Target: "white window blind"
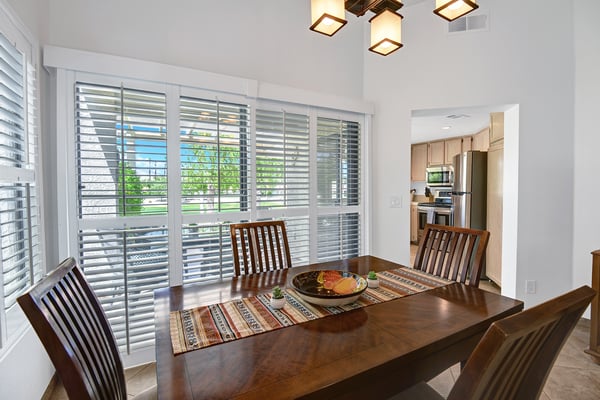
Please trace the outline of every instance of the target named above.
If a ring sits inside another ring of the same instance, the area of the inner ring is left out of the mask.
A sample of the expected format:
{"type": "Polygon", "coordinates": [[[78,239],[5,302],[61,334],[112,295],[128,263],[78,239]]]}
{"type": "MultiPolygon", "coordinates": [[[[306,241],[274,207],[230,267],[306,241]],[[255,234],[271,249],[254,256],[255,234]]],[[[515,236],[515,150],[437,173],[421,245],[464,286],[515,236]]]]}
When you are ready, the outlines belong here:
{"type": "Polygon", "coordinates": [[[360,203],[360,126],[358,122],[318,117],[317,122],[317,149],[318,205],[320,209],[318,221],[318,260],[324,261],[356,256],[360,254],[360,230],[361,221],[360,214],[354,210],[360,203]]]}
{"type": "Polygon", "coordinates": [[[35,174],[37,146],[36,127],[36,93],[35,70],[28,57],[17,48],[4,34],[0,32],[0,248],[0,262],[2,273],[0,277],[0,348],[19,330],[22,321],[15,312],[16,307],[16,299],[41,277],[41,250],[39,234],[39,214],[36,178],[35,174]]]}
{"type": "Polygon", "coordinates": [[[309,116],[293,112],[258,109],[256,113],[256,157],[257,205],[259,212],[258,216],[270,216],[262,210],[272,210],[275,215],[285,213],[286,226],[292,261],[292,265],[301,265],[308,264],[310,259],[309,233],[310,179],[310,137],[309,116]]]}
{"type": "Polygon", "coordinates": [[[229,224],[185,224],[182,228],[183,279],[184,283],[203,282],[219,279],[229,278],[233,276],[233,259],[229,228],[229,224]]]}
{"type": "Polygon", "coordinates": [[[214,99],[205,99],[182,96],[180,100],[180,148],[182,199],[182,210],[188,221],[195,219],[188,214],[206,214],[211,222],[196,222],[184,223],[182,227],[182,247],[183,283],[199,282],[227,278],[233,276],[233,259],[230,242],[229,225],[221,222],[230,212],[248,212],[251,206],[250,135],[250,109],[248,105],[221,101],[214,99]]]}
{"type": "Polygon", "coordinates": [[[256,113],[256,141],[257,203],[258,207],[271,209],[276,208],[309,207],[309,119],[307,115],[295,114],[286,112],[270,111],[258,109],[256,113]]]}
{"type": "Polygon", "coordinates": [[[211,213],[248,210],[250,198],[249,163],[249,106],[245,105],[187,97],[181,97],[180,102],[180,152],[181,162],[182,208],[183,212],[198,213],[211,213]]]}
{"type": "Polygon", "coordinates": [[[107,314],[121,351],[127,354],[154,344],[153,289],[169,285],[168,262],[168,230],[166,226],[166,216],[168,208],[167,169],[166,95],[159,93],[121,86],[111,86],[82,82],[75,82],[75,123],[76,161],[78,176],[79,262],[107,314]]]}
{"type": "Polygon", "coordinates": [[[166,103],[164,94],[119,87],[114,87],[78,82],[75,87],[76,99],[77,162],[79,186],[79,214],[81,218],[98,218],[116,216],[167,214],[166,123],[166,103]]]}
{"type": "Polygon", "coordinates": [[[125,354],[154,344],[154,317],[153,290],[159,288],[168,286],[168,237],[167,230],[163,225],[120,229],[91,229],[81,230],[79,234],[79,260],[85,275],[99,299],[108,318],[120,349],[125,354]]]}

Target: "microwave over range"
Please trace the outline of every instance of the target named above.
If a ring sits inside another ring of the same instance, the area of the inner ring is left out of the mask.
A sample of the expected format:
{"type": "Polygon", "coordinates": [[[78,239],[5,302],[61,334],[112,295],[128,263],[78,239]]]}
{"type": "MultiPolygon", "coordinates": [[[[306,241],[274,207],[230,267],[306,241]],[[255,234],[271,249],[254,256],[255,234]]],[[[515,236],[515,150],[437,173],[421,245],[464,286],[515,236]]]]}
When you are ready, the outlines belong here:
{"type": "Polygon", "coordinates": [[[449,165],[445,165],[441,166],[431,167],[426,168],[426,182],[427,186],[434,187],[441,187],[439,186],[449,187],[453,185],[454,179],[454,171],[453,166],[449,165]]]}

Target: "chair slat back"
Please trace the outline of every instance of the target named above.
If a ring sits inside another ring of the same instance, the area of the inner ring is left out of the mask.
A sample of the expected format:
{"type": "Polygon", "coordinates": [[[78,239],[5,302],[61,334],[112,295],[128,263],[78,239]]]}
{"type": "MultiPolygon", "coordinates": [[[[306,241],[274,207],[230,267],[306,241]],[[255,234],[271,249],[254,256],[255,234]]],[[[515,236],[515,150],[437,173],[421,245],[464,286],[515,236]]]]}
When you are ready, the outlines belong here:
{"type": "Polygon", "coordinates": [[[286,229],[284,221],[261,221],[248,223],[230,224],[230,230],[232,247],[234,259],[234,275],[237,276],[287,268],[292,266],[286,229]]]}
{"type": "Polygon", "coordinates": [[[18,302],[34,328],[55,367],[70,399],[127,399],[127,395],[123,367],[111,328],[98,300],[73,258],[69,258],[61,263],[58,267],[24,294],[18,298],[18,302]]]}
{"type": "Polygon", "coordinates": [[[492,400],[509,399],[537,399],[540,395],[548,375],[562,347],[583,313],[596,294],[594,290],[587,286],[582,287],[522,312],[493,323],[473,351],[449,395],[447,400],[480,399],[492,400]]]}
{"type": "Polygon", "coordinates": [[[424,229],[423,236],[419,244],[413,268],[427,272],[431,274],[478,287],[482,271],[485,253],[489,239],[489,231],[441,225],[427,224],[424,229]]]}

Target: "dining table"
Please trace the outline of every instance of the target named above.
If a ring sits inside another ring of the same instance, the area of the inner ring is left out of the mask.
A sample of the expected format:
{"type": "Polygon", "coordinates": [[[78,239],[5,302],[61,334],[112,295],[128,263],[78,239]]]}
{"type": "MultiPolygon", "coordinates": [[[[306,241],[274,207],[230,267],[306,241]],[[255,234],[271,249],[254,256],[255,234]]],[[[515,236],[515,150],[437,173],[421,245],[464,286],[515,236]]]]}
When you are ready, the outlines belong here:
{"type": "Polygon", "coordinates": [[[341,270],[365,276],[371,271],[382,272],[405,267],[397,263],[369,255],[237,277],[207,284],[189,284],[158,289],[154,293],[157,385],[158,399],[327,399],[386,398],[421,381],[429,380],[453,365],[466,360],[492,322],[521,311],[524,302],[461,283],[454,282],[403,297],[359,308],[178,354],[174,353],[170,315],[174,312],[246,298],[270,292],[274,286],[289,287],[292,278],[300,273],[313,270],[341,270]]]}

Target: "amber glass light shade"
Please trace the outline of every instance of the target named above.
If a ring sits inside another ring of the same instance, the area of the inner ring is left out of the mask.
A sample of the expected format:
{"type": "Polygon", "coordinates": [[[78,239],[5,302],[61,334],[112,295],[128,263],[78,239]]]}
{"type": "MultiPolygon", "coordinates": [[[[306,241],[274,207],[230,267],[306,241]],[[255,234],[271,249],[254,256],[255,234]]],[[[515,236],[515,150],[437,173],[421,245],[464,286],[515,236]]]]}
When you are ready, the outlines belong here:
{"type": "Polygon", "coordinates": [[[348,22],[344,19],[345,13],[344,0],[311,0],[311,23],[310,30],[330,36],[332,36],[348,22]]]}
{"type": "Polygon", "coordinates": [[[479,7],[474,0],[436,0],[436,8],[434,11],[434,13],[447,20],[452,21],[458,18],[471,12],[479,7]]]}
{"type": "Polygon", "coordinates": [[[369,21],[371,24],[371,40],[369,50],[371,51],[385,56],[397,50],[403,46],[401,42],[401,28],[402,16],[388,9],[386,9],[374,17],[369,21]]]}

